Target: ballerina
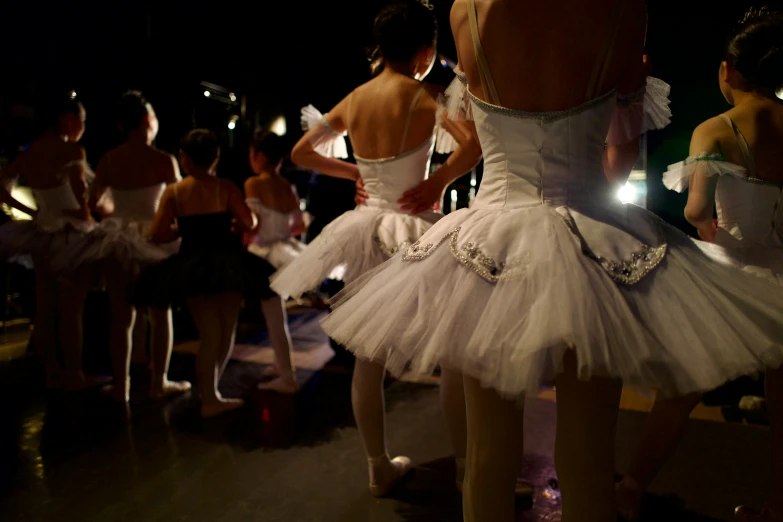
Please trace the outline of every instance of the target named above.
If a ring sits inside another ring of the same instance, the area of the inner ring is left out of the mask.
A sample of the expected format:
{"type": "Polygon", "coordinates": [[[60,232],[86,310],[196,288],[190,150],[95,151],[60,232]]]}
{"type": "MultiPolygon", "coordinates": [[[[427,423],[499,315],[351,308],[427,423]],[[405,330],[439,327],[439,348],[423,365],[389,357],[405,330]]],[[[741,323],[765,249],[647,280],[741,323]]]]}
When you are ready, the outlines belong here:
{"type": "MultiPolygon", "coordinates": [[[[159,261],[176,251],[176,244],[164,250],[148,243],[145,234],[149,231],[161,196],[166,186],[181,180],[178,165],[174,156],[157,149],[152,145],[159,129],[159,122],[152,106],[139,92],[130,91],[121,96],[118,113],[118,125],[127,138],[123,144],[107,152],[99,162],[91,193],[91,206],[102,211],[103,219],[100,226],[91,232],[83,241],[74,243],[52,262],[56,268],[60,259],[79,258],[81,264],[93,264],[96,270],[104,271],[111,308],[111,329],[110,340],[114,378],[114,384],[106,387],[107,394],[123,403],[128,403],[130,388],[130,359],[136,311],[129,303],[128,286],[144,265],[159,261]]],[[[170,309],[150,307],[148,311],[151,322],[152,379],[150,393],[153,398],[161,398],[171,394],[184,392],[190,389],[190,383],[168,381],[167,374],[173,343],[170,309]]]]}
{"type": "Polygon", "coordinates": [[[167,187],[163,193],[150,233],[153,242],[163,244],[174,241],[179,233],[182,239],[179,252],[159,263],[143,270],[136,283],[133,301],[137,306],[169,307],[173,301],[184,300],[197,326],[200,342],[196,365],[198,390],[201,397],[201,417],[207,418],[242,407],[243,399],[222,397],[217,388],[233,349],[235,332],[243,297],[247,299],[269,299],[277,297],[269,288],[268,278],[275,270],[266,261],[250,254],[244,249],[241,239],[232,229],[232,220],[239,230],[250,231],[256,227],[255,217],[247,206],[240,190],[232,182],[215,177],[220,148],[217,138],[211,131],[197,129],[190,132],[183,141],[179,157],[186,178],[167,187]]]}
{"type": "MultiPolygon", "coordinates": [[[[689,158],[670,167],[664,175],[664,182],[668,188],[681,192],[690,189],[685,215],[703,240],[731,249],[731,257],[742,264],[750,264],[783,278],[783,217],[778,209],[783,185],[783,157],[779,145],[783,139],[783,108],[774,95],[783,84],[783,14],[762,10],[750,10],[728,39],[719,75],[720,88],[732,109],[699,125],[693,133],[689,158]],[[717,220],[712,219],[717,206],[717,220]]],[[[676,447],[684,431],[690,414],[702,397],[700,392],[675,398],[658,398],[647,421],[642,439],[629,469],[618,488],[618,506],[621,514],[630,521],[638,518],[643,494],[676,447]]],[[[763,515],[747,508],[738,508],[737,519],[762,521],[783,520],[783,370],[768,368],[766,380],[768,409],[772,436],[773,483],[769,502],[763,515]]]]}
{"type": "MultiPolygon", "coordinates": [[[[614,434],[622,383],[680,394],[711,389],[734,377],[783,362],[783,295],[760,277],[744,272],[719,249],[706,248],[640,207],[620,204],[604,172],[605,145],[636,141],[643,128],[646,85],[642,56],[646,23],[645,2],[608,0],[551,4],[458,0],[451,10],[452,27],[465,80],[464,98],[475,123],[485,157],[482,184],[472,206],[445,216],[408,249],[344,290],[323,324],[324,331],[362,359],[383,362],[392,373],[428,374],[439,362],[464,372],[468,415],[468,456],[464,512],[466,521],[505,521],[514,518],[513,484],[522,460],[522,396],[553,380],[558,391],[556,457],[564,521],[615,521],[614,434]]],[[[638,155],[638,145],[623,154],[638,155]]]]}
{"type": "MultiPolygon", "coordinates": [[[[369,197],[366,204],[344,214],[326,227],[305,251],[272,278],[272,289],[281,295],[297,297],[306,291],[316,288],[336,269],[342,269],[345,282],[352,281],[410,245],[443,215],[430,210],[451,181],[473,168],[480,158],[480,150],[472,134],[456,123],[443,119],[442,127],[455,135],[450,139],[437,122],[436,90],[421,82],[434,65],[437,27],[432,11],[417,1],[395,3],[383,9],[376,18],[373,31],[377,46],[374,58],[375,78],[357,88],[322,118],[311,106],[303,110],[303,119],[310,129],[293,149],[292,160],[303,167],[334,177],[355,180],[361,177],[369,197]],[[457,148],[443,166],[427,178],[431,157],[436,144],[436,135],[457,148]],[[348,155],[341,135],[350,135],[357,165],[336,159],[348,155]]],[[[368,459],[371,494],[384,496],[411,467],[408,457],[389,458],[386,445],[383,384],[384,366],[369,361],[357,360],[353,375],[352,400],[355,417],[368,459]]],[[[457,483],[461,487],[465,452],[465,408],[461,374],[443,368],[441,383],[442,403],[454,446],[458,470],[457,483]]]]}
{"type": "Polygon", "coordinates": [[[73,265],[69,277],[60,277],[53,271],[49,261],[71,242],[77,240],[94,227],[88,203],[87,186],[93,175],[87,164],[84,148],[78,143],[85,130],[86,111],[79,101],[68,95],[54,101],[47,110],[49,118],[47,130],[7,168],[3,169],[0,187],[0,200],[11,207],[33,217],[33,221],[12,221],[0,227],[0,257],[32,256],[36,282],[36,307],[34,320],[33,341],[43,358],[48,388],[63,387],[67,390],[76,390],[106,382],[107,378],[84,375],[82,370],[83,312],[88,289],[102,284],[89,270],[80,270],[74,259],[66,260],[73,265]],[[13,197],[10,189],[21,176],[33,190],[38,209],[31,209],[13,197]],[[64,371],[58,359],[58,341],[63,351],[64,371]]]}
{"type": "MultiPolygon", "coordinates": [[[[295,188],[279,174],[279,169],[285,153],[283,139],[274,134],[270,133],[254,139],[249,152],[250,164],[255,174],[245,182],[246,203],[258,219],[259,225],[249,236],[248,251],[266,260],[276,269],[281,269],[302,252],[305,246],[293,237],[303,234],[306,230],[295,188]]],[[[273,379],[258,385],[258,389],[272,390],[284,393],[294,393],[299,390],[292,358],[293,346],[287,322],[287,315],[284,300],[278,296],[260,301],[276,361],[264,375],[273,379]]]]}

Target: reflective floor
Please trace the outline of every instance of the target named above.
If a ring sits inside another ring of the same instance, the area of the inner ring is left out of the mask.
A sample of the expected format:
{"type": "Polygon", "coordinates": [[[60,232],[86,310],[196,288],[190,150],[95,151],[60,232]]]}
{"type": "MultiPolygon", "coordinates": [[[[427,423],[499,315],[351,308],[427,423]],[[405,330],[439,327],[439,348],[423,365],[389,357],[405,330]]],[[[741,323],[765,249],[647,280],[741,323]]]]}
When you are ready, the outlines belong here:
{"type": "MultiPolygon", "coordinates": [[[[233,414],[206,422],[200,420],[194,401],[188,395],[162,404],[135,396],[128,416],[93,389],[75,394],[45,393],[40,388],[40,369],[35,356],[0,362],[0,521],[114,522],[127,521],[265,521],[322,522],[461,521],[461,499],[453,489],[453,468],[439,406],[437,388],[427,384],[391,381],[387,389],[390,452],[409,455],[418,467],[390,498],[379,500],[368,495],[365,460],[350,409],[350,373],[333,365],[305,376],[305,389],[295,398],[260,393],[254,390],[262,366],[250,361],[231,361],[224,382],[224,394],[247,396],[249,406],[233,414]]],[[[661,474],[646,505],[644,520],[705,522],[730,519],[734,505],[741,503],[761,504],[768,462],[768,431],[762,427],[693,420],[677,455],[661,474]]],[[[537,486],[534,498],[519,504],[518,521],[559,521],[559,493],[552,459],[555,405],[551,400],[531,399],[526,406],[526,467],[523,475],[537,486]]],[[[622,411],[618,427],[618,472],[623,470],[644,421],[644,413],[622,411]]],[[[176,353],[172,365],[173,378],[192,377],[193,356],[176,353]]],[[[134,384],[143,383],[144,372],[135,373],[134,384]]]]}

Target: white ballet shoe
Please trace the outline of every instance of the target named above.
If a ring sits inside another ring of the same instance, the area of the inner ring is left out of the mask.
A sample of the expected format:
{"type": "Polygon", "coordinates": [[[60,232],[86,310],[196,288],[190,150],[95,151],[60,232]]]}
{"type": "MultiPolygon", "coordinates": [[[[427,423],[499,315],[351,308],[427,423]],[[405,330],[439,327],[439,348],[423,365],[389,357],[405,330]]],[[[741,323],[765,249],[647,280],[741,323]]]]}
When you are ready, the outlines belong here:
{"type": "Polygon", "coordinates": [[[204,419],[211,418],[227,412],[235,410],[240,408],[244,405],[244,401],[241,399],[225,399],[221,398],[214,402],[204,403],[203,402],[200,410],[201,416],[204,419]]]}
{"type": "Polygon", "coordinates": [[[128,377],[122,385],[118,385],[117,383],[105,385],[101,389],[101,393],[105,396],[119,403],[127,404],[129,402],[130,384],[130,380],[128,377]]]}
{"type": "Polygon", "coordinates": [[[164,377],[161,383],[159,380],[155,384],[151,385],[150,393],[150,397],[154,399],[162,399],[174,395],[184,393],[191,390],[192,386],[190,382],[186,381],[170,381],[164,377]]]}
{"type": "Polygon", "coordinates": [[[264,391],[273,391],[284,394],[294,394],[298,392],[300,388],[294,376],[280,376],[269,381],[258,384],[257,389],[264,391]]]}
{"type": "Polygon", "coordinates": [[[412,468],[412,464],[410,458],[403,456],[399,456],[389,460],[389,455],[385,454],[378,457],[368,458],[368,464],[370,480],[369,487],[371,494],[377,497],[382,497],[388,494],[402,477],[408,473],[412,468]]]}

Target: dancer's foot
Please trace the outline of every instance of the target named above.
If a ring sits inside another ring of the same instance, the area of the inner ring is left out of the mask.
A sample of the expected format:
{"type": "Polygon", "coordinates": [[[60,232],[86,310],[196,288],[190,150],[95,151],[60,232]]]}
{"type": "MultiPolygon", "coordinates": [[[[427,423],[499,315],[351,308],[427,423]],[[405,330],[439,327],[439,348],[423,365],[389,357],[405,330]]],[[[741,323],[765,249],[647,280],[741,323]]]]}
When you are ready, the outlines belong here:
{"type": "Polygon", "coordinates": [[[203,403],[200,411],[202,419],[211,418],[221,414],[241,408],[244,404],[243,399],[225,399],[221,398],[213,402],[203,403]]]}
{"type": "Polygon", "coordinates": [[[107,376],[85,376],[82,371],[66,371],[63,375],[63,388],[67,391],[77,391],[97,386],[106,384],[112,381],[112,378],[107,376]]]}
{"type": "Polygon", "coordinates": [[[288,375],[290,376],[281,376],[266,382],[261,383],[257,386],[259,390],[268,391],[273,391],[285,394],[294,394],[298,392],[300,388],[294,376],[288,375]]]}
{"type": "Polygon", "coordinates": [[[130,383],[130,379],[126,379],[124,385],[118,385],[117,382],[105,386],[101,389],[101,393],[107,397],[119,403],[129,403],[130,383]]]}
{"type": "Polygon", "coordinates": [[[384,454],[382,456],[368,459],[368,463],[370,480],[369,488],[371,493],[377,497],[382,497],[388,494],[400,479],[411,470],[412,466],[411,461],[408,457],[400,456],[390,460],[388,455],[384,454]]]}
{"type": "Polygon", "coordinates": [[[191,383],[187,381],[170,381],[165,377],[162,379],[156,379],[151,386],[150,393],[150,397],[154,399],[162,399],[170,396],[187,392],[192,388],[191,383]]]}
{"type": "Polygon", "coordinates": [[[639,519],[644,491],[640,484],[626,474],[616,488],[616,498],[617,510],[621,517],[629,522],[633,522],[639,519]]]}
{"type": "Polygon", "coordinates": [[[280,370],[276,364],[272,364],[262,369],[262,377],[265,379],[271,379],[276,378],[281,376],[282,374],[280,370]]]}
{"type": "Polygon", "coordinates": [[[744,506],[740,506],[735,509],[735,519],[739,522],[783,522],[783,515],[779,515],[772,512],[768,505],[760,512],[744,506]]]}

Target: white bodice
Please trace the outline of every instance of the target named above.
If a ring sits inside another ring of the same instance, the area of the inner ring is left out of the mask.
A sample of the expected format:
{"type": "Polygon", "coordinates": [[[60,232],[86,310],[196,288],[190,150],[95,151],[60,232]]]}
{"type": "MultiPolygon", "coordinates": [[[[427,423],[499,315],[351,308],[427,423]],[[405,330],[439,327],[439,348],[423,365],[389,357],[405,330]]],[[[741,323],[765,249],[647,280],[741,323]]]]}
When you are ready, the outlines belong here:
{"type": "Polygon", "coordinates": [[[557,206],[570,206],[581,203],[592,204],[609,200],[610,186],[604,174],[602,158],[607,134],[616,104],[616,94],[612,92],[567,111],[538,113],[514,110],[492,105],[472,96],[473,115],[484,156],[484,171],[481,185],[473,206],[479,208],[511,209],[545,203],[557,206]]]}
{"type": "Polygon", "coordinates": [[[428,177],[430,165],[435,143],[434,135],[412,150],[403,153],[389,158],[373,160],[364,159],[354,155],[369,198],[366,203],[369,207],[375,207],[399,210],[401,206],[397,202],[406,191],[416,186],[428,177]]]}
{"type": "Polygon", "coordinates": [[[160,199],[166,187],[165,182],[151,186],[137,189],[127,190],[123,190],[111,188],[111,194],[114,204],[114,210],[112,217],[126,222],[151,223],[153,220],[157,211],[160,199]]]}
{"type": "Polygon", "coordinates": [[[37,225],[46,230],[58,230],[69,224],[75,227],[80,228],[83,223],[77,219],[67,217],[63,212],[67,210],[78,210],[80,207],[79,203],[73,193],[71,186],[67,181],[62,184],[48,189],[33,189],[33,193],[38,207],[38,213],[35,221],[37,225]]]}
{"type": "Polygon", "coordinates": [[[248,198],[246,202],[249,208],[258,216],[260,223],[252,239],[253,244],[261,246],[268,246],[275,242],[289,239],[291,236],[291,229],[292,213],[285,213],[274,210],[263,205],[259,199],[255,198],[248,198]]]}
{"type": "Polygon", "coordinates": [[[725,247],[783,247],[783,214],[779,208],[783,190],[783,185],[766,182],[753,178],[741,177],[733,175],[721,175],[718,180],[715,197],[719,230],[714,242],[725,247]]]}

